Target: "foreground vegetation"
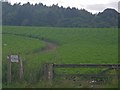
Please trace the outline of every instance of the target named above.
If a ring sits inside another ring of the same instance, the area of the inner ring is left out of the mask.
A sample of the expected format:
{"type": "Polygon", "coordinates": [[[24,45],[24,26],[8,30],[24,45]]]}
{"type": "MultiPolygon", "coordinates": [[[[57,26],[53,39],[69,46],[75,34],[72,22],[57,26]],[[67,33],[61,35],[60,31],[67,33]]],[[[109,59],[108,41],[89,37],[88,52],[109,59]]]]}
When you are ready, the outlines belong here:
{"type": "MultiPolygon", "coordinates": [[[[64,81],[62,81],[58,82],[59,78],[58,80],[57,78],[53,84],[49,83],[45,84],[45,82],[40,81],[43,79],[39,76],[42,75],[42,67],[43,63],[63,63],[61,64],[67,63],[65,64],[74,63],[95,63],[99,64],[104,63],[110,63],[114,64],[118,62],[118,46],[117,48],[118,42],[118,30],[115,28],[87,28],[63,28],[43,27],[31,27],[3,26],[3,87],[53,87],[78,87],[76,83],[71,82],[65,79],[64,84],[65,85],[59,84],[64,81]],[[9,86],[4,85],[7,83],[6,77],[7,73],[7,69],[6,62],[7,64],[6,56],[10,54],[18,54],[22,57],[24,64],[24,83],[21,84],[17,81],[18,75],[14,73],[17,72],[17,65],[13,63],[13,82],[14,83],[9,86]],[[55,44],[57,49],[49,50],[45,52],[43,48],[47,47],[46,42],[50,42],[55,44]],[[67,86],[68,81],[70,84],[70,86],[69,85],[67,86]]],[[[87,69],[88,70],[83,70],[80,72],[94,73],[98,71],[98,68],[97,70],[93,70],[87,69]]],[[[116,87],[116,82],[114,79],[111,85],[113,85],[110,87],[116,87]]],[[[65,71],[69,73],[74,73],[75,70],[70,69],[72,70],[67,70],[65,71]]],[[[57,72],[61,72],[66,70],[57,70],[57,72]]],[[[83,86],[83,84],[79,86],[82,87],[90,87],[88,86],[83,86]]],[[[103,86],[98,86],[101,87],[103,86]]]]}

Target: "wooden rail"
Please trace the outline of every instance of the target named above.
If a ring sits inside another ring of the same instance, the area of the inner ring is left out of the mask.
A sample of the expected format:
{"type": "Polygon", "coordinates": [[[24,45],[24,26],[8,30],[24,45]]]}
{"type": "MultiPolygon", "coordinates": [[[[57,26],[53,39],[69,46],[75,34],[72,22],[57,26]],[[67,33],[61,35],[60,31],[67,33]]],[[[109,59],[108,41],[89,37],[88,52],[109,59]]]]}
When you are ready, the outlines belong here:
{"type": "Polygon", "coordinates": [[[59,68],[75,68],[79,67],[86,68],[92,68],[101,67],[105,67],[117,69],[120,68],[120,64],[53,64],[54,67],[59,68]]]}

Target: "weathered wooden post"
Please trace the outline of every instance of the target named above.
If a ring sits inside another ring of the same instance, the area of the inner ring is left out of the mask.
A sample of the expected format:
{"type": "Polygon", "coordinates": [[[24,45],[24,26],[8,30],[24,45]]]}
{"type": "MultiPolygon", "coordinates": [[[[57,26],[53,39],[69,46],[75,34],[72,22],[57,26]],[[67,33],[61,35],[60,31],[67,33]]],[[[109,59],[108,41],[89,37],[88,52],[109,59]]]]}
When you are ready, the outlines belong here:
{"type": "Polygon", "coordinates": [[[7,83],[10,84],[11,82],[11,77],[12,79],[11,72],[11,62],[9,56],[7,56],[8,63],[7,64],[7,73],[8,71],[7,76],[7,83]]]}
{"type": "Polygon", "coordinates": [[[44,74],[45,80],[47,80],[51,81],[52,80],[54,75],[54,71],[53,64],[48,63],[44,65],[44,74]]]}
{"type": "Polygon", "coordinates": [[[19,70],[20,80],[23,80],[23,63],[21,58],[19,56],[19,70]]]}
{"type": "Polygon", "coordinates": [[[47,66],[48,70],[48,80],[52,80],[53,78],[53,73],[54,75],[53,71],[54,73],[53,68],[53,64],[48,64],[48,68],[47,66]]]}

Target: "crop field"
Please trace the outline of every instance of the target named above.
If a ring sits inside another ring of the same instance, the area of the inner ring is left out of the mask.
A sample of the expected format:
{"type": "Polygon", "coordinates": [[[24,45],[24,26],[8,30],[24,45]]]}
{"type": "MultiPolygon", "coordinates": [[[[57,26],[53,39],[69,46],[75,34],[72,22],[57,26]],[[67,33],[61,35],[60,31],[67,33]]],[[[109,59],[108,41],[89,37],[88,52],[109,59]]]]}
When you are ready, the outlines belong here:
{"type": "MultiPolygon", "coordinates": [[[[3,69],[3,87],[7,88],[10,87],[14,88],[19,87],[29,88],[34,87],[32,88],[39,87],[37,88],[46,87],[73,87],[77,87],[76,83],[71,82],[67,81],[67,80],[63,82],[63,81],[58,82],[58,80],[52,84],[52,85],[41,80],[40,74],[41,76],[42,74],[42,67],[44,63],[48,63],[67,64],[114,64],[118,63],[118,29],[116,28],[66,28],[46,27],[34,27],[14,26],[3,26],[3,32],[2,30],[3,36],[2,34],[3,39],[2,46],[3,50],[2,55],[3,53],[3,63],[2,61],[3,69]],[[24,80],[22,84],[18,82],[17,81],[18,76],[16,72],[18,72],[17,69],[17,65],[13,64],[12,74],[13,74],[12,78],[12,82],[14,82],[10,85],[6,85],[7,81],[6,76],[7,78],[7,55],[11,55],[9,54],[19,54],[21,57],[23,61],[24,69],[24,80]]],[[[59,69],[55,71],[59,73],[62,72],[73,73],[77,71],[79,69],[73,70],[75,69],[66,69],[62,68],[64,69],[59,69]]],[[[99,71],[99,69],[91,69],[87,68],[89,69],[85,69],[79,70],[83,73],[95,73],[99,71]]],[[[112,86],[108,85],[108,87],[116,87],[116,82],[113,78],[112,86]]],[[[79,87],[88,87],[86,86],[82,86],[82,85],[79,87]]],[[[103,86],[99,86],[97,87],[101,87],[103,86]]]]}

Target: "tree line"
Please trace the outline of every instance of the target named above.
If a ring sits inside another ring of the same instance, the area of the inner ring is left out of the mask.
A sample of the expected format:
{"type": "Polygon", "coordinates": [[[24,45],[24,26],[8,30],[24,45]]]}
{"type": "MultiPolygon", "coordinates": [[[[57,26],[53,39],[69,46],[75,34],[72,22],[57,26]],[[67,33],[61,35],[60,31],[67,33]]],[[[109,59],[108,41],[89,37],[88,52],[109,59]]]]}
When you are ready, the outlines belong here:
{"type": "MultiPolygon", "coordinates": [[[[118,27],[118,20],[118,16],[120,16],[120,14],[114,9],[112,9],[108,8],[104,10],[104,11],[97,14],[93,14],[84,9],[78,9],[74,7],[70,8],[71,7],[64,8],[63,6],[59,7],[58,4],[50,6],[43,5],[42,3],[36,4],[34,5],[29,3],[29,2],[25,4],[21,5],[20,3],[17,3],[13,5],[11,5],[11,3],[6,2],[2,2],[2,13],[3,25],[8,25],[25,26],[43,26],[60,27],[92,27],[96,28],[111,27],[118,27]]],[[[119,25],[120,27],[120,24],[119,25]]]]}

